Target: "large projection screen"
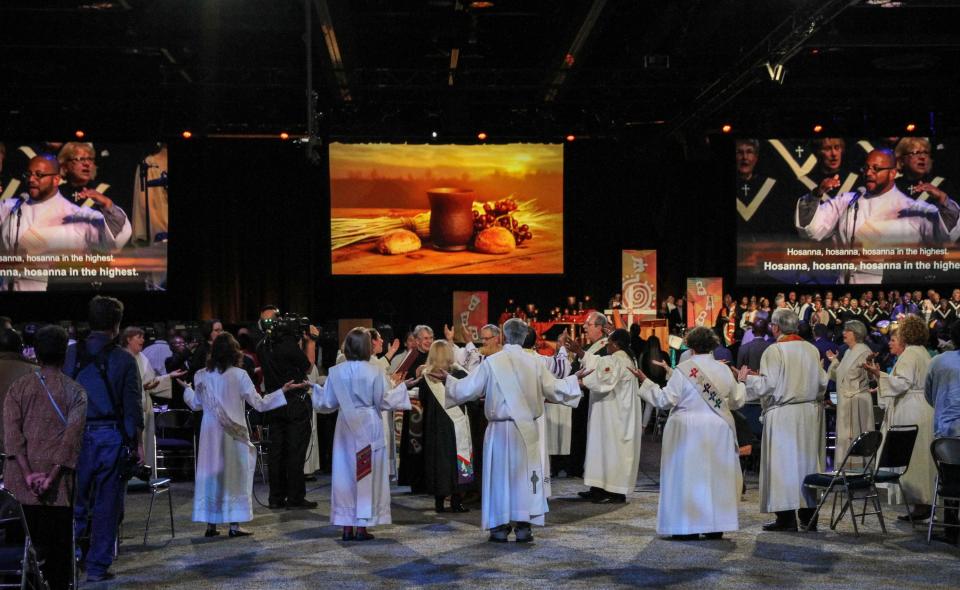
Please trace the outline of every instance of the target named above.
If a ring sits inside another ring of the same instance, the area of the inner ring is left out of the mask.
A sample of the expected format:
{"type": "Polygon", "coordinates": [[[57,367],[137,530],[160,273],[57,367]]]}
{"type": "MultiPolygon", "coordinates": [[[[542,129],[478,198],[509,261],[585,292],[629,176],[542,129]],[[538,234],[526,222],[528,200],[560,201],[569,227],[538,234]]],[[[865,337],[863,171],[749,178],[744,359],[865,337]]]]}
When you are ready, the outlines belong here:
{"type": "Polygon", "coordinates": [[[959,170],[952,142],[913,137],[876,139],[846,138],[735,140],[736,157],[737,279],[739,284],[871,284],[953,282],[960,280],[960,257],[957,195],[951,181],[959,170]]]}
{"type": "Polygon", "coordinates": [[[0,163],[0,292],[82,291],[149,291],[166,289],[168,231],[168,153],[166,144],[150,141],[113,143],[97,142],[8,141],[3,144],[5,156],[0,163]]]}
{"type": "Polygon", "coordinates": [[[332,143],[329,147],[331,198],[331,231],[332,271],[334,275],[458,274],[561,274],[563,270],[563,145],[557,144],[447,145],[348,144],[332,143]]]}

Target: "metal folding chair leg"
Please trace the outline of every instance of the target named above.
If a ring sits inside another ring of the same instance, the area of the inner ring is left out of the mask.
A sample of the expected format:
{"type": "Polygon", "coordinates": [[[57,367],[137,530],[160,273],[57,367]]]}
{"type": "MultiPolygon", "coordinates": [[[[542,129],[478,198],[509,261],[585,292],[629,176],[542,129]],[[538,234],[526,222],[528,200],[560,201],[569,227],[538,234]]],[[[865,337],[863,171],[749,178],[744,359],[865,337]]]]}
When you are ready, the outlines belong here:
{"type": "Polygon", "coordinates": [[[934,491],[935,491],[931,506],[931,510],[929,518],[927,537],[926,542],[930,545],[932,538],[932,531],[933,529],[939,491],[939,472],[935,479],[934,491]]]}

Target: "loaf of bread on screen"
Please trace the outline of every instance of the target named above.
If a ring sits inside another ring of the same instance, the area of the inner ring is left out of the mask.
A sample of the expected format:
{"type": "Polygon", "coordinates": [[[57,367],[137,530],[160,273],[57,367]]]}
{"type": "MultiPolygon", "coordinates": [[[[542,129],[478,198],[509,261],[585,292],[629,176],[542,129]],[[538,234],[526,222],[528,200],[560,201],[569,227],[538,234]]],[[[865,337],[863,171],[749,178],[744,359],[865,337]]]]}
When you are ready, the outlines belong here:
{"type": "Polygon", "coordinates": [[[390,230],[378,239],[376,248],[379,253],[386,255],[397,255],[415,251],[421,248],[421,240],[415,233],[404,229],[390,230]]]}
{"type": "Polygon", "coordinates": [[[516,241],[512,232],[504,227],[495,226],[485,229],[477,234],[474,244],[474,248],[479,252],[491,254],[506,254],[512,252],[516,247],[516,241]]]}

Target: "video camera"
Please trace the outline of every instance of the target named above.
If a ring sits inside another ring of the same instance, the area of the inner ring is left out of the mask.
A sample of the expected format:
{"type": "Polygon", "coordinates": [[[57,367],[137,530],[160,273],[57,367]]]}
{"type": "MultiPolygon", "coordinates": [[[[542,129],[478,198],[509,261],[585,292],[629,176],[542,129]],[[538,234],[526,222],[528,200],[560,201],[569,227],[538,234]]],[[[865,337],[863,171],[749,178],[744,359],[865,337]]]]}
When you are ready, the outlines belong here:
{"type": "Polygon", "coordinates": [[[261,329],[268,339],[295,336],[300,337],[305,335],[309,337],[314,338],[310,333],[311,323],[309,318],[293,312],[288,312],[277,316],[260,320],[259,324],[261,329]]]}

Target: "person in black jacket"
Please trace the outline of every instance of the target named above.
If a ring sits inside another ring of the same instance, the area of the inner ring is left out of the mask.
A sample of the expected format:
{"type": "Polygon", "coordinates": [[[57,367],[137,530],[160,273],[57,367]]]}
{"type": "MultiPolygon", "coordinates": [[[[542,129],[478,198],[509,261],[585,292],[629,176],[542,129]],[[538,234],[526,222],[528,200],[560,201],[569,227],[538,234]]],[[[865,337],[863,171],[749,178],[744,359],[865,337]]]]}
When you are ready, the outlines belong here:
{"type": "MultiPolygon", "coordinates": [[[[286,406],[267,412],[267,420],[270,430],[269,461],[269,505],[271,509],[285,508],[289,510],[316,508],[317,502],[305,500],[305,480],[303,470],[311,432],[310,420],[315,416],[308,396],[288,399],[286,406]]],[[[257,353],[261,363],[264,391],[274,391],[290,381],[298,383],[305,381],[314,361],[315,340],[320,334],[315,326],[303,327],[291,313],[278,319],[269,333],[258,345],[257,353]]]]}

